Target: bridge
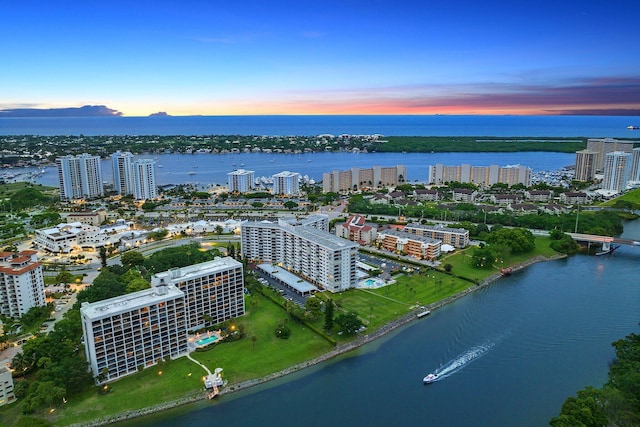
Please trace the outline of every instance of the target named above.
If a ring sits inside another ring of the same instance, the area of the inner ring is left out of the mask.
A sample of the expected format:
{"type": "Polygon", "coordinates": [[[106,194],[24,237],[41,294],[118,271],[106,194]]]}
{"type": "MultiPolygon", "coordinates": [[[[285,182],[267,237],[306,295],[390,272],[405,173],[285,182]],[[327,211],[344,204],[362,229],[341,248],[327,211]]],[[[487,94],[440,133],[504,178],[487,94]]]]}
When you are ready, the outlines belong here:
{"type": "Polygon", "coordinates": [[[628,239],[624,239],[615,237],[594,235],[585,234],[577,233],[565,233],[571,236],[574,240],[579,241],[588,242],[589,244],[594,243],[598,243],[602,244],[603,251],[607,251],[610,250],[610,245],[613,244],[625,245],[634,246],[640,246],[640,241],[636,241],[628,239]]]}

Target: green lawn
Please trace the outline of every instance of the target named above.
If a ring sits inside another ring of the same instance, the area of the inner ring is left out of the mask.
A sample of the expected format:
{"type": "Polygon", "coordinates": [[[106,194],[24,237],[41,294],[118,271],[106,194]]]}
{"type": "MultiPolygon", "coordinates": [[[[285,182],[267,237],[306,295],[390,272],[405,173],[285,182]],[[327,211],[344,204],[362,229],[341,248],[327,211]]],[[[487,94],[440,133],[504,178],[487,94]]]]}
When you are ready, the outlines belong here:
{"type": "MultiPolygon", "coordinates": [[[[247,314],[235,320],[237,326],[244,325],[246,337],[239,341],[228,343],[220,343],[207,352],[195,352],[190,355],[207,366],[212,371],[218,367],[224,368],[223,376],[229,383],[229,387],[248,379],[261,377],[328,352],[332,347],[326,340],[295,322],[289,321],[288,325],[291,330],[291,337],[287,340],[276,338],[274,332],[278,323],[289,316],[280,308],[259,294],[255,293],[246,299],[247,314]],[[250,338],[253,334],[257,339],[254,345],[250,338]]],[[[56,425],[67,425],[132,410],[139,409],[201,393],[203,386],[203,376],[207,374],[202,368],[184,357],[164,363],[162,366],[154,366],[110,384],[111,391],[105,395],[100,395],[93,389],[73,398],[56,411],[56,425]]]]}
{"type": "Polygon", "coordinates": [[[629,191],[620,196],[607,201],[600,204],[602,206],[610,206],[614,205],[618,201],[628,201],[633,203],[640,204],[640,189],[635,189],[630,191],[629,191]]]}

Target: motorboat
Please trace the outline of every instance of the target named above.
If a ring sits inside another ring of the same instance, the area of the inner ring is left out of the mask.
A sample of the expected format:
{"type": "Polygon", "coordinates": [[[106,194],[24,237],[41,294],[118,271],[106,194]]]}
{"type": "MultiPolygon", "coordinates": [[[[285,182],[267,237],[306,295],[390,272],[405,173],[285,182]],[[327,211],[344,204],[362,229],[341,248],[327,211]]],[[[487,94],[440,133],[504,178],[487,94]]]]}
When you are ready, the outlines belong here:
{"type": "Polygon", "coordinates": [[[428,374],[425,378],[424,376],[423,383],[425,384],[429,384],[434,382],[438,379],[438,375],[433,373],[430,373],[432,374],[428,374]]]}

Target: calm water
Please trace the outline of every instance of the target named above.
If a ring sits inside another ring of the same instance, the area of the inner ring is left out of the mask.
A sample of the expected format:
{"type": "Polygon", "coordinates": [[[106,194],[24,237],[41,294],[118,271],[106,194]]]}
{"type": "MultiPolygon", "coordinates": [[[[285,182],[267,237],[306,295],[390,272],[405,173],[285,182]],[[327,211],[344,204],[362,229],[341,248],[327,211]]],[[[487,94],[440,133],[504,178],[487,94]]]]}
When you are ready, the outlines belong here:
{"type": "Polygon", "coordinates": [[[351,134],[355,135],[376,134],[399,136],[492,136],[571,137],[575,136],[592,137],[639,137],[632,131],[627,130],[628,125],[640,125],[638,117],[610,116],[461,116],[457,115],[417,116],[394,116],[375,115],[371,116],[201,116],[179,117],[85,117],[63,118],[0,118],[0,135],[213,135],[262,135],[279,136],[288,135],[351,134]]]}
{"type": "MultiPolygon", "coordinates": [[[[360,426],[414,425],[511,427],[516,426],[544,427],[557,414],[566,398],[588,385],[599,387],[606,381],[609,364],[615,355],[610,343],[638,330],[640,318],[640,285],[637,280],[640,247],[624,247],[609,257],[576,256],[568,259],[537,264],[469,295],[394,333],[345,357],[279,380],[211,402],[203,402],[136,421],[127,425],[160,427],[225,425],[246,426],[360,426]],[[422,384],[423,375],[438,370],[442,379],[428,386],[422,384]]],[[[640,222],[625,226],[625,237],[640,239],[640,222]]]]}
{"type": "MultiPolygon", "coordinates": [[[[575,154],[546,152],[490,153],[374,153],[362,154],[322,152],[298,155],[255,153],[229,154],[182,154],[140,155],[135,158],[153,158],[157,161],[156,176],[158,185],[192,183],[202,185],[227,183],[227,173],[239,168],[254,170],[256,178],[262,176],[269,177],[284,170],[301,173],[317,181],[322,181],[322,174],[335,169],[344,170],[354,167],[391,166],[402,164],[407,167],[407,180],[427,181],[428,177],[428,166],[440,163],[447,165],[456,165],[467,163],[478,166],[523,164],[535,170],[555,170],[575,163],[575,154]]],[[[35,179],[36,183],[52,186],[58,186],[56,167],[47,167],[45,174],[35,179]]],[[[110,159],[102,159],[103,181],[112,182],[112,165],[110,159]]],[[[37,168],[17,169],[11,169],[12,174],[33,171],[37,168]]]]}

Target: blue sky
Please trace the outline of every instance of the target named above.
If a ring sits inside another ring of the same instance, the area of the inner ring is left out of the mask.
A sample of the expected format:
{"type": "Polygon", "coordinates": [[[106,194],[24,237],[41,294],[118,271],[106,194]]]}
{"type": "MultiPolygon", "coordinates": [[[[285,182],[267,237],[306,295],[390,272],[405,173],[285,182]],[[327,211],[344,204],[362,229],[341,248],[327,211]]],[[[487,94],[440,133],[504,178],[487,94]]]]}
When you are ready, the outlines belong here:
{"type": "Polygon", "coordinates": [[[3,37],[0,41],[0,109],[79,107],[83,105],[105,105],[128,116],[142,116],[161,111],[174,115],[305,114],[640,114],[640,1],[607,1],[542,0],[532,1],[432,0],[412,1],[328,1],[241,1],[37,1],[2,2],[3,37]]]}

